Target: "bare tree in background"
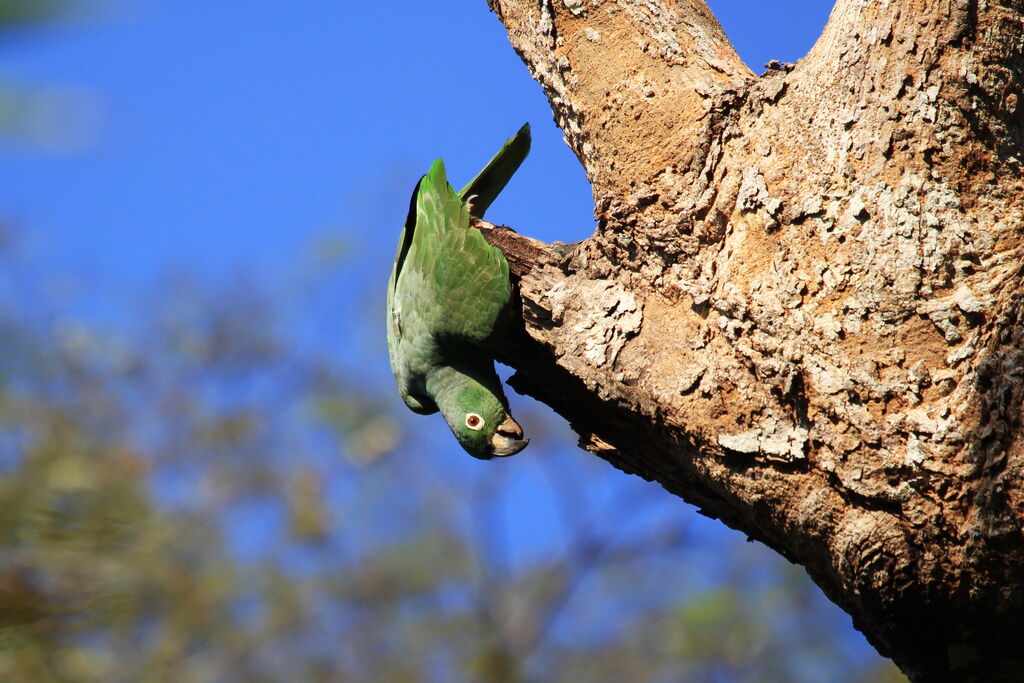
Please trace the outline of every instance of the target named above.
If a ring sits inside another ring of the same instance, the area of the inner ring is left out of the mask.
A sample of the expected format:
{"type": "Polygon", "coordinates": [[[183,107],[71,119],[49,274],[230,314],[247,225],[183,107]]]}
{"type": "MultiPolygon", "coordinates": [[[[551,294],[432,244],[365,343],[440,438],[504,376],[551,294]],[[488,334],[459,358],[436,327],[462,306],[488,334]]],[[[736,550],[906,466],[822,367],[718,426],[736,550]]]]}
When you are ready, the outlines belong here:
{"type": "Polygon", "coordinates": [[[916,680],[1024,680],[1024,459],[1020,415],[1024,375],[1021,237],[1024,226],[1021,169],[1024,66],[1024,1],[1012,0],[838,0],[820,40],[796,66],[775,63],[759,78],[742,63],[703,0],[489,0],[517,50],[550,99],[554,115],[592,184],[599,229],[578,246],[546,245],[497,229],[486,233],[506,251],[519,278],[524,328],[501,353],[518,371],[513,386],[548,403],[572,422],[584,447],[627,471],[650,479],[803,565],[831,599],[847,610],[874,645],[916,680]]]}

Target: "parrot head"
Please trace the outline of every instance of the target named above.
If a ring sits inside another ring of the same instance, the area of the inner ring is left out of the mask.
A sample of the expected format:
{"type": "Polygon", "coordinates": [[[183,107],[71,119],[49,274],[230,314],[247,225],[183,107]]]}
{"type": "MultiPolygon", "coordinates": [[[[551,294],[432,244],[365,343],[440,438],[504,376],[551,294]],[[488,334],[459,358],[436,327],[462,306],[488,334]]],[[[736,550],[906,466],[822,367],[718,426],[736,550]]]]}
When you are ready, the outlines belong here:
{"type": "Polygon", "coordinates": [[[482,459],[510,456],[520,452],[530,441],[523,438],[523,430],[511,416],[502,401],[483,386],[474,384],[463,388],[450,406],[442,407],[442,414],[462,447],[472,456],[482,459]]]}

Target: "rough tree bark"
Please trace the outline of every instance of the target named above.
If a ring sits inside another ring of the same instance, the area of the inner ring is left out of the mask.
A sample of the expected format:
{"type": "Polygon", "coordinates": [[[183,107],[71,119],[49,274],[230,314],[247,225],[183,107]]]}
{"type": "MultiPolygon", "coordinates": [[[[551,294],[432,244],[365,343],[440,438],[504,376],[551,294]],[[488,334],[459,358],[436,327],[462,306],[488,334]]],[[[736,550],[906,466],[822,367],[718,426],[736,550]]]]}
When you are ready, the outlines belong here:
{"type": "Polygon", "coordinates": [[[1024,434],[1021,427],[1024,363],[1022,124],[1024,120],[1024,0],[838,0],[823,34],[805,59],[756,76],[741,62],[703,0],[489,0],[517,50],[550,99],[554,115],[592,184],[598,227],[594,237],[575,245],[547,245],[484,225],[488,237],[507,252],[519,280],[523,325],[503,346],[499,356],[517,370],[512,387],[546,402],[570,420],[586,449],[665,488],[802,565],[876,647],[916,680],[1024,680],[1024,434]]]}

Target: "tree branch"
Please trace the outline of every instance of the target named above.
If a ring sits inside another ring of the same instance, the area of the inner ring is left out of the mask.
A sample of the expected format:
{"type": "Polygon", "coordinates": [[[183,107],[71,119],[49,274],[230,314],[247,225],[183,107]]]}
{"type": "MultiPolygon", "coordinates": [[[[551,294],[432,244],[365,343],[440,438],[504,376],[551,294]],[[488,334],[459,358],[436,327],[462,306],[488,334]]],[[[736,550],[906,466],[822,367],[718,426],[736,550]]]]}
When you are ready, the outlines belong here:
{"type": "Polygon", "coordinates": [[[732,47],[703,0],[636,0],[594,3],[583,0],[490,0],[490,5],[506,25],[511,43],[548,95],[556,119],[569,144],[583,164],[596,195],[625,191],[633,178],[648,178],[677,161],[677,150],[698,135],[706,117],[724,95],[734,93],[753,78],[732,47]],[[638,154],[624,155],[619,141],[623,135],[631,135],[638,154]],[[635,135],[639,118],[643,118],[643,135],[635,135]]]}
{"type": "Polygon", "coordinates": [[[1019,624],[1024,622],[1024,451],[1020,415],[1024,389],[1024,271],[1024,171],[1021,167],[1024,0],[895,0],[886,3],[839,0],[821,39],[791,73],[773,71],[756,80],[745,70],[701,2],[494,2],[514,45],[547,92],[560,125],[593,184],[599,231],[577,245],[547,245],[485,225],[484,234],[506,252],[516,276],[523,320],[498,347],[499,359],[518,370],[511,383],[567,416],[587,450],[661,485],[801,564],[879,649],[913,676],[923,678],[1024,676],[1019,624]]]}

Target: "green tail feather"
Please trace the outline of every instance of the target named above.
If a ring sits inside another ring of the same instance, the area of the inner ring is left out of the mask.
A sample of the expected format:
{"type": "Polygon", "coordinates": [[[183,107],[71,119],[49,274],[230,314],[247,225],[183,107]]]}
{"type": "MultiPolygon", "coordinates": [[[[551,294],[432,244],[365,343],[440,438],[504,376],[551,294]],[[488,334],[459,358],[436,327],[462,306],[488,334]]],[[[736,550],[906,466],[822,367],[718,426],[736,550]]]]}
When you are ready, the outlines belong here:
{"type": "Polygon", "coordinates": [[[493,158],[488,163],[458,194],[464,203],[471,197],[472,214],[480,218],[509,181],[529,152],[531,140],[529,123],[525,123],[513,137],[509,139],[493,158]]]}
{"type": "Polygon", "coordinates": [[[427,174],[425,179],[428,184],[436,189],[435,191],[440,192],[447,188],[448,185],[445,166],[442,159],[436,159],[432,164],[427,174]]]}

